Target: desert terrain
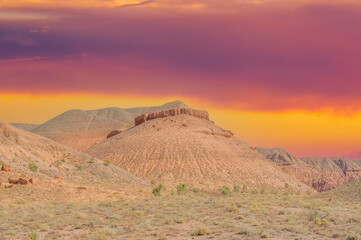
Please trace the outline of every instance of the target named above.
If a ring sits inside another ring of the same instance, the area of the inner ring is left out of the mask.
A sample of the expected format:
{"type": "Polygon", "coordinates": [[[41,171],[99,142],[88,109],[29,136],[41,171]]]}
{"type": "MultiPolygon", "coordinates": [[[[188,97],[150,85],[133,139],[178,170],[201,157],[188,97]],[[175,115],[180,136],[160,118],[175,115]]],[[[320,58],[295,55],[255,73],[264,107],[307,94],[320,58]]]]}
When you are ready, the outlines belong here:
{"type": "Polygon", "coordinates": [[[251,145],[235,137],[233,133],[216,125],[206,111],[193,109],[179,100],[156,107],[143,107],[127,109],[113,108],[94,110],[70,110],[40,125],[0,123],[0,239],[92,239],[96,240],[125,239],[324,239],[356,240],[361,238],[361,167],[360,162],[342,158],[298,158],[282,149],[267,149],[251,145]]]}

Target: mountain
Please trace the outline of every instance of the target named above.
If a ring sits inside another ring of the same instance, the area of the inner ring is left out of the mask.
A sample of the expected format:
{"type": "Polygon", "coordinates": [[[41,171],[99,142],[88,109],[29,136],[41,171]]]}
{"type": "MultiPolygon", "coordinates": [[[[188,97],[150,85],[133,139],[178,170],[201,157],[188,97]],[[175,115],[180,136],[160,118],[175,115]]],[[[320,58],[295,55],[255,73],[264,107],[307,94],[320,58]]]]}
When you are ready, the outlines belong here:
{"type": "Polygon", "coordinates": [[[27,131],[19,129],[5,122],[0,121],[0,157],[3,164],[11,164],[12,172],[4,172],[0,177],[5,179],[0,179],[5,183],[6,177],[23,174],[30,176],[48,179],[52,179],[57,175],[63,176],[66,180],[78,182],[110,182],[110,180],[115,182],[138,183],[143,183],[142,180],[115,166],[111,168],[104,165],[104,162],[97,159],[93,159],[91,156],[55,142],[54,141],[27,131]],[[36,171],[29,166],[31,164],[36,167],[36,171]]]}
{"type": "Polygon", "coordinates": [[[361,150],[360,152],[356,152],[346,155],[345,157],[349,159],[354,160],[361,161],[361,150]]]}
{"type": "Polygon", "coordinates": [[[163,183],[174,185],[182,182],[192,185],[200,185],[219,186],[225,184],[232,186],[234,184],[245,184],[258,188],[264,187],[277,188],[284,188],[287,182],[292,189],[305,190],[309,188],[297,180],[280,170],[277,165],[269,161],[252,147],[234,137],[232,133],[217,126],[209,120],[208,113],[204,111],[178,108],[141,115],[136,118],[136,126],[92,146],[84,151],[89,154],[104,160],[108,160],[135,175],[148,181],[153,180],[163,183]]]}
{"type": "Polygon", "coordinates": [[[283,171],[291,175],[302,182],[320,192],[332,189],[348,183],[361,177],[361,163],[344,158],[330,158],[324,157],[302,158],[298,158],[290,154],[283,149],[278,148],[272,149],[256,148],[260,153],[266,156],[266,158],[278,164],[283,171]]]}
{"type": "Polygon", "coordinates": [[[67,111],[40,125],[32,130],[33,133],[52,139],[58,142],[78,150],[83,150],[88,147],[107,138],[108,135],[111,131],[116,130],[122,131],[130,127],[134,126],[134,118],[139,115],[152,112],[173,108],[189,108],[187,105],[179,101],[175,101],[160,106],[150,107],[128,108],[124,109],[115,107],[95,110],[82,110],[76,109],[67,111]]]}
{"type": "Polygon", "coordinates": [[[21,123],[12,123],[10,124],[20,129],[28,131],[32,131],[35,128],[39,126],[39,124],[35,124],[21,123]]]}

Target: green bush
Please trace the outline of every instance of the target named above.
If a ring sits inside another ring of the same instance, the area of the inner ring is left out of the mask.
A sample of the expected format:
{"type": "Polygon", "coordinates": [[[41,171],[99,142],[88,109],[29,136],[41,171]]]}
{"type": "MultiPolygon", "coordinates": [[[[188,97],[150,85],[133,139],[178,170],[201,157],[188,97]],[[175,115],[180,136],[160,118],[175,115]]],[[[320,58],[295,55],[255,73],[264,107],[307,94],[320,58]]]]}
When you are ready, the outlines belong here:
{"type": "Polygon", "coordinates": [[[172,196],[175,195],[175,192],[173,188],[171,191],[171,194],[172,196]]]}
{"type": "Polygon", "coordinates": [[[230,195],[230,188],[229,187],[224,185],[224,186],[219,189],[220,191],[223,195],[228,195],[226,196],[230,195]]]}
{"type": "Polygon", "coordinates": [[[34,231],[28,234],[28,235],[31,240],[38,240],[39,238],[39,236],[37,232],[34,231]]]}
{"type": "Polygon", "coordinates": [[[78,170],[82,170],[83,169],[83,165],[79,164],[76,164],[76,166],[78,170]]]}
{"type": "Polygon", "coordinates": [[[151,180],[151,184],[154,185],[156,184],[156,180],[151,180]]]}
{"type": "Polygon", "coordinates": [[[104,163],[105,166],[109,166],[110,164],[110,160],[105,160],[104,163]]]}
{"type": "Polygon", "coordinates": [[[156,196],[161,196],[161,191],[165,189],[165,186],[162,184],[161,183],[158,187],[154,187],[152,193],[156,196]]]}
{"type": "Polygon", "coordinates": [[[30,166],[29,167],[31,171],[36,172],[37,172],[38,168],[38,166],[33,163],[32,163],[28,165],[30,166]]]}
{"type": "Polygon", "coordinates": [[[240,186],[238,185],[234,185],[233,188],[233,192],[238,192],[236,193],[240,192],[240,186]]]}
{"type": "Polygon", "coordinates": [[[0,165],[3,165],[4,163],[1,159],[0,161],[0,165]]]}
{"type": "Polygon", "coordinates": [[[188,191],[187,186],[186,184],[182,183],[181,183],[176,187],[177,189],[177,193],[180,194],[184,193],[188,191]]]}
{"type": "Polygon", "coordinates": [[[193,192],[195,193],[199,193],[200,191],[201,190],[197,188],[193,188],[193,192]]]}

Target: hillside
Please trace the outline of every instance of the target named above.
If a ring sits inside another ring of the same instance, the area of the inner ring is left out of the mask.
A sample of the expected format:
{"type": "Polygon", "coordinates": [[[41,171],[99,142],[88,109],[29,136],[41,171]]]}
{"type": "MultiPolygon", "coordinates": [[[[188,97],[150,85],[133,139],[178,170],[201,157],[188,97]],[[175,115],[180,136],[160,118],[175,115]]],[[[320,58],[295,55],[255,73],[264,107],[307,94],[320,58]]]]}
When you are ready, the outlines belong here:
{"type": "Polygon", "coordinates": [[[325,191],[339,187],[361,177],[361,162],[354,161],[344,158],[328,158],[324,157],[316,158],[298,158],[290,154],[286,151],[278,148],[272,149],[257,148],[258,151],[266,156],[266,158],[278,164],[283,171],[291,175],[302,182],[318,191],[325,191]]]}
{"type": "MultiPolygon", "coordinates": [[[[11,171],[0,171],[0,179],[3,183],[7,183],[9,177],[18,177],[24,174],[27,179],[34,178],[40,179],[40,183],[34,187],[39,187],[41,193],[45,193],[44,198],[50,198],[55,194],[59,194],[59,192],[51,192],[52,188],[59,188],[60,192],[67,192],[71,197],[70,191],[80,185],[85,184],[94,190],[107,191],[105,186],[120,184],[144,184],[142,180],[116,166],[106,166],[104,162],[53,141],[53,140],[42,137],[27,131],[16,128],[4,122],[0,121],[0,165],[11,165],[11,171]],[[55,176],[60,176],[65,180],[61,183],[55,180],[55,176]],[[58,186],[65,184],[65,188],[58,186]]],[[[17,191],[17,186],[11,189],[17,191]]],[[[12,195],[8,193],[7,197],[12,195]]]]}
{"type": "Polygon", "coordinates": [[[130,127],[134,126],[134,118],[139,115],[156,111],[173,108],[188,108],[188,106],[179,101],[175,101],[160,106],[150,107],[128,108],[124,109],[115,107],[95,110],[82,110],[76,109],[67,111],[40,125],[31,131],[37,134],[52,139],[58,142],[78,150],[82,150],[99,142],[105,139],[110,132],[114,130],[124,130],[130,127]]]}
{"type": "Polygon", "coordinates": [[[247,144],[234,137],[232,133],[217,126],[208,120],[208,116],[200,113],[191,115],[177,111],[164,112],[157,112],[145,116],[146,121],[134,127],[101,142],[89,148],[85,152],[104,160],[106,159],[141,178],[149,181],[153,179],[163,183],[176,184],[183,182],[192,185],[217,186],[225,184],[245,184],[257,187],[284,188],[285,183],[289,183],[292,188],[302,190],[308,190],[306,186],[283,172],[274,164],[269,161],[247,144]]]}
{"type": "Polygon", "coordinates": [[[12,125],[20,129],[28,131],[32,131],[34,129],[39,126],[39,124],[35,124],[21,123],[9,123],[12,125]]]}

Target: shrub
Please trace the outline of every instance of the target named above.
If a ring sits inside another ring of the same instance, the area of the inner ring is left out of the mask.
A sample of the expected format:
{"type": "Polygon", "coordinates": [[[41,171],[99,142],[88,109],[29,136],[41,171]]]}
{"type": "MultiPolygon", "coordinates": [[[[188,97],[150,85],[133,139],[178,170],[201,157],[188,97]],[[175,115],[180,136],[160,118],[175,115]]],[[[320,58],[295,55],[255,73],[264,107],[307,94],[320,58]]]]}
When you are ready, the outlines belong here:
{"type": "Polygon", "coordinates": [[[266,193],[265,192],[265,189],[262,188],[260,192],[262,194],[266,193]]]}
{"type": "Polygon", "coordinates": [[[272,194],[276,195],[277,193],[277,191],[273,190],[272,189],[271,194],[272,194]]]}
{"type": "Polygon", "coordinates": [[[36,172],[37,172],[38,168],[38,166],[33,163],[32,163],[28,165],[30,166],[29,167],[31,171],[36,172]]]}
{"type": "Polygon", "coordinates": [[[248,189],[246,185],[244,184],[242,188],[242,192],[247,192],[247,188],[248,189]]]}
{"type": "Polygon", "coordinates": [[[226,206],[225,210],[228,212],[238,212],[239,208],[235,205],[233,204],[230,206],[226,206]]]}
{"type": "Polygon", "coordinates": [[[358,240],[359,238],[357,236],[350,234],[348,234],[346,238],[346,240],[358,240]]]}
{"type": "Polygon", "coordinates": [[[92,158],[91,156],[90,163],[94,163],[95,160],[94,155],[92,158]]]}
{"type": "Polygon", "coordinates": [[[309,190],[306,191],[307,195],[310,195],[312,192],[309,190]]]}
{"type": "Polygon", "coordinates": [[[198,227],[198,228],[194,230],[191,232],[191,236],[201,236],[208,235],[209,233],[208,229],[207,229],[203,227],[198,227]]]}
{"type": "Polygon", "coordinates": [[[165,186],[162,184],[161,183],[158,187],[154,187],[152,193],[156,196],[161,196],[161,191],[165,189],[165,186]]]}
{"type": "Polygon", "coordinates": [[[250,193],[254,194],[258,194],[258,191],[255,189],[254,189],[250,191],[252,192],[250,193]]]}
{"type": "Polygon", "coordinates": [[[1,159],[0,161],[0,165],[3,165],[4,163],[1,159]]]}
{"type": "Polygon", "coordinates": [[[156,184],[156,180],[151,180],[151,184],[154,185],[156,184]]]}
{"type": "Polygon", "coordinates": [[[109,166],[110,164],[110,160],[105,160],[104,163],[105,166],[109,166]]]}
{"type": "Polygon", "coordinates": [[[220,192],[224,195],[228,195],[226,196],[230,195],[230,188],[229,187],[224,185],[221,189],[220,187],[220,192]]]}
{"type": "Polygon", "coordinates": [[[187,190],[187,185],[183,183],[181,183],[176,187],[177,189],[177,193],[180,194],[187,192],[188,188],[187,190]]]}
{"type": "Polygon", "coordinates": [[[76,164],[76,168],[79,170],[82,170],[83,169],[83,165],[79,164],[76,164]]]}
{"type": "Polygon", "coordinates": [[[234,185],[233,188],[233,192],[238,192],[236,193],[240,192],[240,186],[238,185],[234,185]]]}
{"type": "Polygon", "coordinates": [[[285,183],[285,188],[289,188],[289,184],[287,183],[285,183]]]}
{"type": "Polygon", "coordinates": [[[296,195],[300,195],[300,194],[299,190],[297,193],[296,191],[296,195]]]}
{"type": "Polygon", "coordinates": [[[34,231],[28,234],[28,235],[31,240],[35,240],[39,239],[39,236],[37,232],[34,231]]]}
{"type": "Polygon", "coordinates": [[[174,189],[171,190],[171,195],[173,196],[175,193],[174,189]]]}
{"type": "Polygon", "coordinates": [[[193,188],[193,192],[195,193],[199,193],[200,191],[200,189],[198,188],[193,188]]]}

